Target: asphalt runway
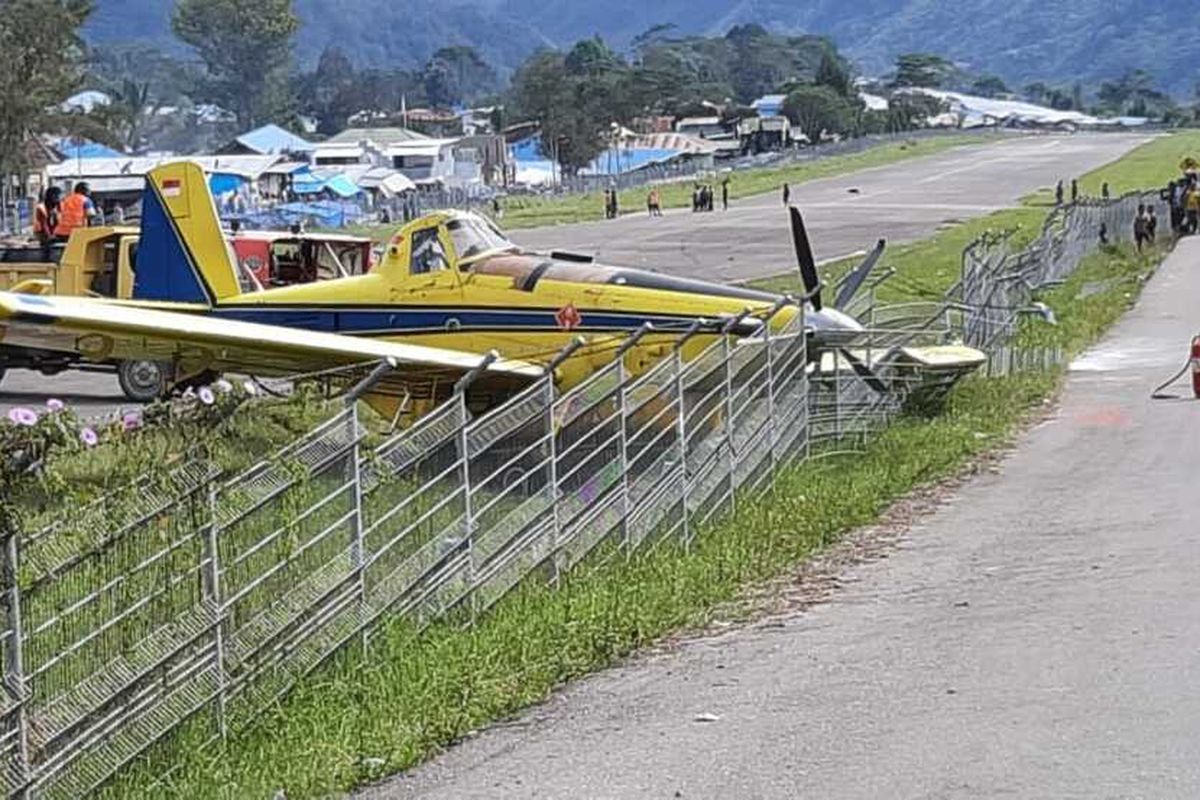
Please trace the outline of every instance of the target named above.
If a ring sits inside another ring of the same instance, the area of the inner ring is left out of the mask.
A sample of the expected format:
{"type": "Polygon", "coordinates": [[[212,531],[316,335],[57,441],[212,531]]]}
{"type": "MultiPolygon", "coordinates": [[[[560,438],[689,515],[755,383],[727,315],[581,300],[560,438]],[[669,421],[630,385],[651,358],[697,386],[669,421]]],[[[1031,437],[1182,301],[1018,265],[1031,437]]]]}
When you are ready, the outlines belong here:
{"type": "MultiPolygon", "coordinates": [[[[896,244],[928,237],[943,226],[1013,206],[1023,197],[1060,179],[1066,181],[1116,159],[1147,138],[1143,135],[1017,136],[1000,142],[956,148],[938,154],[793,186],[790,198],[803,212],[816,257],[824,262],[871,248],[880,237],[896,244]]],[[[786,212],[779,193],[733,201],[729,210],[697,214],[685,209],[667,211],[661,219],[633,213],[615,220],[514,231],[511,237],[520,244],[543,250],[558,248],[590,253],[606,263],[647,268],[724,282],[771,276],[795,267],[795,259],[786,212]]]]}
{"type": "MultiPolygon", "coordinates": [[[[1018,137],[984,145],[965,146],[931,156],[792,186],[792,201],[803,209],[817,259],[827,260],[869,248],[882,236],[895,243],[923,238],[945,225],[1014,205],[1022,197],[1061,178],[1067,180],[1116,159],[1148,137],[1141,135],[1111,134],[1018,137]]],[[[726,282],[777,274],[795,265],[786,215],[779,195],[771,194],[734,201],[729,210],[702,214],[672,210],[653,221],[638,213],[614,220],[517,231],[512,236],[518,243],[540,249],[560,248],[593,253],[606,262],[726,282]]],[[[69,373],[48,377],[32,372],[12,371],[0,384],[0,410],[16,405],[38,405],[51,396],[67,399],[83,414],[112,414],[127,405],[112,374],[69,373]]]]}
{"type": "Polygon", "coordinates": [[[359,800],[539,798],[741,800],[920,798],[1200,798],[1200,561],[1196,476],[1200,474],[1200,401],[1150,401],[1150,390],[1181,365],[1198,325],[1200,239],[1186,240],[1147,287],[1143,300],[1100,344],[1074,363],[1059,409],[1025,436],[996,469],[971,480],[952,499],[905,534],[884,559],[848,568],[829,602],[757,627],[690,644],[581,681],[521,718],[483,733],[422,768],[359,794],[359,800]]]}

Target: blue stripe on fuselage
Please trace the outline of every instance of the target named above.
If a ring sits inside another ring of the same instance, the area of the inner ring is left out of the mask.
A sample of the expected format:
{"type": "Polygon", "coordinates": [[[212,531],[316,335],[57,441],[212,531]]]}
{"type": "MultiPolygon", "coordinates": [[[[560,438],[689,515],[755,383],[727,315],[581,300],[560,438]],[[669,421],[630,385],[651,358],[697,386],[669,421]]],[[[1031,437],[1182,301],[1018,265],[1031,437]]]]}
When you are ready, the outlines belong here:
{"type": "MultiPolygon", "coordinates": [[[[533,311],[448,308],[408,308],[392,310],[328,310],[316,308],[259,307],[216,307],[211,312],[221,318],[348,335],[440,332],[449,330],[498,329],[560,331],[554,310],[537,310],[533,311]]],[[[692,316],[681,316],[584,312],[579,330],[633,330],[647,321],[664,330],[684,327],[692,320],[692,316]]]]}

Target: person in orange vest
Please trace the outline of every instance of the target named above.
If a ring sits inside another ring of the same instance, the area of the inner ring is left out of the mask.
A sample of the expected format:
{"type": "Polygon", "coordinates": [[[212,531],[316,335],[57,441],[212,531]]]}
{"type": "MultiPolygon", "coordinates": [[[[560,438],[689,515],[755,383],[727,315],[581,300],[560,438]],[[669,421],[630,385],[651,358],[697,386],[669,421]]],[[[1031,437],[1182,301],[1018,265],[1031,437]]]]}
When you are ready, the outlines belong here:
{"type": "Polygon", "coordinates": [[[44,261],[51,261],[51,246],[55,239],[59,222],[61,198],[61,190],[57,187],[46,188],[41,200],[35,208],[33,231],[34,235],[42,247],[44,261]]]}
{"type": "Polygon", "coordinates": [[[75,185],[73,193],[61,203],[58,224],[55,231],[55,238],[61,241],[67,240],[72,230],[79,227],[87,227],[98,214],[96,207],[90,196],[90,188],[86,182],[80,182],[75,185]]]}

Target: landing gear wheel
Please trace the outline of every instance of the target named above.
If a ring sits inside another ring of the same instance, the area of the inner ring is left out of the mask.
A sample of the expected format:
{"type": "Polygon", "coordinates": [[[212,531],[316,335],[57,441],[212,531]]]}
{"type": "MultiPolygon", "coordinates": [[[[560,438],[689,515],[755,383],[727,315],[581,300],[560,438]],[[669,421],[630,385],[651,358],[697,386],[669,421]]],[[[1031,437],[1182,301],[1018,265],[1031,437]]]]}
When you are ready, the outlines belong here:
{"type": "Polygon", "coordinates": [[[122,361],[118,366],[118,381],[123,392],[129,400],[141,403],[149,403],[166,396],[169,389],[169,367],[166,363],[153,361],[122,361]]]}

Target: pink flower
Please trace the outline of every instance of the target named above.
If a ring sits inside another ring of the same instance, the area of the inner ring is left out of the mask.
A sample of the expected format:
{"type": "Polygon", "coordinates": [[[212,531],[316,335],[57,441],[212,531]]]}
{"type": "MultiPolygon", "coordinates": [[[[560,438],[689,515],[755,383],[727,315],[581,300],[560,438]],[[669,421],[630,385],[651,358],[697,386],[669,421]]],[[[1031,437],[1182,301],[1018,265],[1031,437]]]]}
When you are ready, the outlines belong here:
{"type": "Polygon", "coordinates": [[[46,402],[46,407],[50,413],[56,413],[62,411],[65,407],[64,402],[56,398],[49,398],[46,402]]]}
{"type": "Polygon", "coordinates": [[[95,430],[89,427],[85,427],[80,431],[79,436],[81,441],[85,446],[90,448],[95,446],[98,444],[99,438],[95,430]]]}
{"type": "Polygon", "coordinates": [[[22,407],[15,407],[8,411],[7,418],[13,423],[17,425],[29,427],[36,425],[39,419],[37,412],[31,409],[22,407]]]}
{"type": "Polygon", "coordinates": [[[197,395],[202,404],[211,405],[215,402],[215,397],[211,388],[207,387],[202,387],[198,390],[197,395]]]}
{"type": "Polygon", "coordinates": [[[123,426],[125,431],[129,432],[137,430],[142,427],[142,420],[139,413],[134,410],[125,414],[122,419],[123,426]]]}

